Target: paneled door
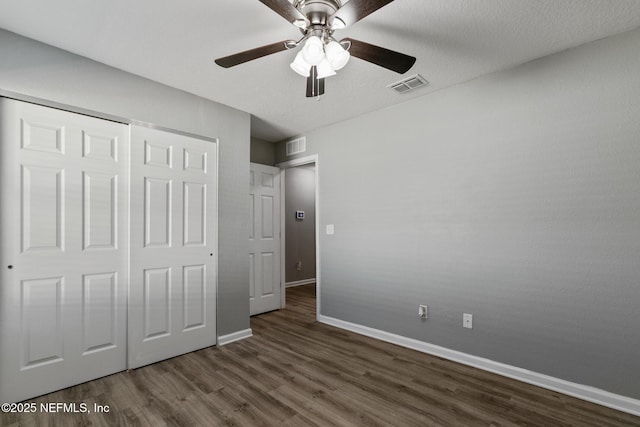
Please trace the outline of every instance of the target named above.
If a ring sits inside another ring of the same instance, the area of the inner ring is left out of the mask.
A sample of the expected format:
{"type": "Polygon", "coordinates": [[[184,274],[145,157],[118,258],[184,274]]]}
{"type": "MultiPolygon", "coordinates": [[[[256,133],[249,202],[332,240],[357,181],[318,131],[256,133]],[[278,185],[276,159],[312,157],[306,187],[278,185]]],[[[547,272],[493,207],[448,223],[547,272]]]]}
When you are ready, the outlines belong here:
{"type": "Polygon", "coordinates": [[[280,229],[281,225],[280,212],[280,168],[251,163],[250,168],[250,220],[249,251],[250,273],[250,314],[254,315],[275,310],[281,308],[281,291],[282,293],[280,254],[280,229]]]}
{"type": "Polygon", "coordinates": [[[129,348],[128,367],[134,368],[216,344],[217,210],[217,146],[215,142],[138,126],[131,126],[131,253],[129,311],[129,348]]]}
{"type": "Polygon", "coordinates": [[[126,125],[12,100],[0,98],[0,372],[0,402],[19,401],[126,369],[126,288],[128,255],[127,212],[128,129],[126,125]]]}

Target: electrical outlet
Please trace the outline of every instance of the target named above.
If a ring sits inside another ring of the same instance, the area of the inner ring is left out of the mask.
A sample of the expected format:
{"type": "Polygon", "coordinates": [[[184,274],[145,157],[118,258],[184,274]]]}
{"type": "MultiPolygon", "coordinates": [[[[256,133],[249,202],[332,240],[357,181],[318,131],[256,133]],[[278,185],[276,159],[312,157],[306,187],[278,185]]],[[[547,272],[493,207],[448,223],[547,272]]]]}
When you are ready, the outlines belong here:
{"type": "Polygon", "coordinates": [[[299,261],[296,263],[296,267],[297,271],[301,271],[302,269],[302,263],[303,262],[299,261]]]}
{"type": "Polygon", "coordinates": [[[467,313],[463,314],[463,327],[465,328],[469,328],[469,329],[473,328],[473,318],[472,314],[468,314],[467,313]]]}
{"type": "Polygon", "coordinates": [[[427,319],[428,317],[428,309],[427,305],[419,305],[419,307],[418,314],[420,318],[427,319]]]}

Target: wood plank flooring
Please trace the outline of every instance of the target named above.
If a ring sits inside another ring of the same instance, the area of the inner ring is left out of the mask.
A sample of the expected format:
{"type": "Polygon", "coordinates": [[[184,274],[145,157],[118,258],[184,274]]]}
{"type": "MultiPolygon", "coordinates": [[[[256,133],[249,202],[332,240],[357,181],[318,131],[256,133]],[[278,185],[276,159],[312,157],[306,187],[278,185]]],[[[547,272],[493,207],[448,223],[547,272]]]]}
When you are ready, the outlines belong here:
{"type": "Polygon", "coordinates": [[[37,404],[49,402],[86,403],[92,409],[94,403],[109,406],[109,413],[0,414],[0,426],[71,426],[75,425],[112,426],[331,426],[640,426],[640,418],[442,359],[365,337],[315,322],[315,286],[309,285],[287,289],[287,309],[252,317],[251,322],[254,337],[219,348],[208,348],[135,370],[106,377],[31,400],[37,404]]]}

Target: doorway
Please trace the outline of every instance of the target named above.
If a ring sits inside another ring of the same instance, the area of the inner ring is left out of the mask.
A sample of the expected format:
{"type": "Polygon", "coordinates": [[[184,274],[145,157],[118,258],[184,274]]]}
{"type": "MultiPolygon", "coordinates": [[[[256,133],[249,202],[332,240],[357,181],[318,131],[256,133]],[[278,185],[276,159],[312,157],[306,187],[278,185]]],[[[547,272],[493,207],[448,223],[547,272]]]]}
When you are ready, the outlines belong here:
{"type": "MultiPolygon", "coordinates": [[[[282,169],[281,226],[282,231],[281,248],[282,258],[281,273],[286,288],[315,285],[316,303],[316,319],[320,312],[320,277],[319,212],[318,180],[319,172],[317,155],[314,155],[278,164],[277,166],[282,169]]],[[[286,292],[282,292],[282,308],[286,305],[286,292]]]]}

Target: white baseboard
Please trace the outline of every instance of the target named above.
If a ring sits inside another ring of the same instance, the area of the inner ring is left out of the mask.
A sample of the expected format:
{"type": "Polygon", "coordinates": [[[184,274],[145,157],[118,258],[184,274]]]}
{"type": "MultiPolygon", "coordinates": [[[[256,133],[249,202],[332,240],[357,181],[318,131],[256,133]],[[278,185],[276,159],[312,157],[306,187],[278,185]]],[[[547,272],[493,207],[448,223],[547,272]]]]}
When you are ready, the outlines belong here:
{"type": "Polygon", "coordinates": [[[286,288],[310,284],[315,283],[316,283],[316,278],[310,278],[312,279],[307,279],[296,281],[290,282],[286,282],[285,285],[286,288]]]}
{"type": "Polygon", "coordinates": [[[217,345],[222,346],[233,342],[252,337],[252,331],[249,327],[249,329],[239,331],[226,335],[218,336],[217,345]]]}
{"type": "Polygon", "coordinates": [[[640,416],[640,400],[616,394],[593,387],[575,383],[498,362],[464,353],[380,330],[321,315],[318,315],[318,321],[326,324],[384,341],[467,365],[500,375],[561,393],[587,401],[635,415],[640,416]]]}

